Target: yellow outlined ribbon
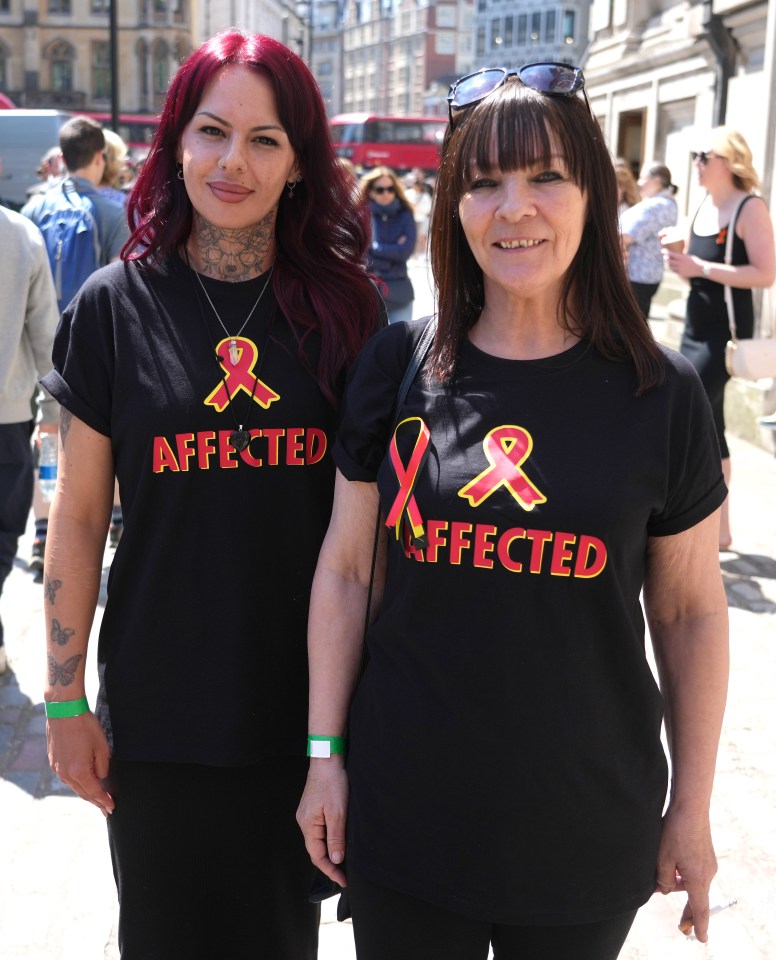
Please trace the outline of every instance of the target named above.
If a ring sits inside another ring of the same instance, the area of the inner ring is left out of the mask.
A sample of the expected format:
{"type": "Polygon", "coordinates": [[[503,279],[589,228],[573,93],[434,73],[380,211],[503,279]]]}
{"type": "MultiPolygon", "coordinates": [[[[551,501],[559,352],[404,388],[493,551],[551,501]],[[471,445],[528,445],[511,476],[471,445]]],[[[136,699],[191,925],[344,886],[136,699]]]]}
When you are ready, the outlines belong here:
{"type": "Polygon", "coordinates": [[[389,457],[399,482],[399,490],[386,520],[386,526],[394,529],[397,541],[401,539],[402,526],[405,515],[410,525],[412,543],[421,548],[425,542],[425,532],[421,515],[413,492],[420,472],[427,456],[430,443],[430,431],[421,417],[413,416],[400,421],[395,428],[389,449],[389,457]],[[402,426],[413,422],[418,424],[418,434],[406,468],[401,459],[397,444],[397,433],[402,426]]]}
{"type": "Polygon", "coordinates": [[[512,425],[504,425],[490,430],[483,442],[483,449],[490,466],[462,488],[458,495],[469,500],[472,507],[478,507],[503,484],[525,510],[530,511],[538,503],[546,502],[546,498],[520,468],[532,452],[533,442],[531,435],[521,427],[512,425]]]}

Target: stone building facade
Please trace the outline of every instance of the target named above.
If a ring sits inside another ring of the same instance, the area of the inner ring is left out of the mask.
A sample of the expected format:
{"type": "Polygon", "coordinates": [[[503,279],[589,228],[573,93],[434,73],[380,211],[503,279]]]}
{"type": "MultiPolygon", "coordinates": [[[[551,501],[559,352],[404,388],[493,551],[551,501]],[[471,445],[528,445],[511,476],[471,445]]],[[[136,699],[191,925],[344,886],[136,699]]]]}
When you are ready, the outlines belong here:
{"type": "MultiPolygon", "coordinates": [[[[111,110],[111,72],[108,0],[0,0],[0,88],[19,107],[36,108],[43,107],[97,112],[111,110]]],[[[121,112],[156,114],[164,98],[170,77],[180,61],[192,48],[189,0],[140,0],[134,4],[118,3],[118,86],[121,112]]]]}

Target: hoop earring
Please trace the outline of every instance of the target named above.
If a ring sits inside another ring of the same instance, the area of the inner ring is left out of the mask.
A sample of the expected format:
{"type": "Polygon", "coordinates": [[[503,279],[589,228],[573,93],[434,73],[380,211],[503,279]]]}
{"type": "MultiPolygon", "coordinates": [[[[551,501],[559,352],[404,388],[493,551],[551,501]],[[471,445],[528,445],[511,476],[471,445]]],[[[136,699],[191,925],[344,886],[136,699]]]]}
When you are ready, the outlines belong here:
{"type": "Polygon", "coordinates": [[[182,165],[178,165],[177,176],[178,179],[182,181],[184,180],[184,176],[183,169],[182,165]]]}
{"type": "Polygon", "coordinates": [[[300,176],[298,176],[294,181],[287,183],[287,195],[289,200],[292,200],[294,197],[294,191],[296,186],[304,179],[300,176]]]}

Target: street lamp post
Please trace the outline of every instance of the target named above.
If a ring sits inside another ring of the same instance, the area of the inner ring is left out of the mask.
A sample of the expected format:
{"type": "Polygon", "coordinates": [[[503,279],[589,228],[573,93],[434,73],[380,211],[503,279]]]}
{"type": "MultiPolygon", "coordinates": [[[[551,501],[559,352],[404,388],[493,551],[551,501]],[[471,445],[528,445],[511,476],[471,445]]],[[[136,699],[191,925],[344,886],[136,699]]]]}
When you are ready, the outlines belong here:
{"type": "Polygon", "coordinates": [[[301,55],[307,62],[308,66],[312,69],[313,63],[314,8],[313,0],[298,0],[295,6],[295,11],[301,25],[302,30],[301,37],[301,55]]]}
{"type": "Polygon", "coordinates": [[[118,74],[118,49],[117,0],[109,0],[109,36],[110,58],[111,100],[111,125],[114,132],[119,133],[119,107],[118,74]]]}

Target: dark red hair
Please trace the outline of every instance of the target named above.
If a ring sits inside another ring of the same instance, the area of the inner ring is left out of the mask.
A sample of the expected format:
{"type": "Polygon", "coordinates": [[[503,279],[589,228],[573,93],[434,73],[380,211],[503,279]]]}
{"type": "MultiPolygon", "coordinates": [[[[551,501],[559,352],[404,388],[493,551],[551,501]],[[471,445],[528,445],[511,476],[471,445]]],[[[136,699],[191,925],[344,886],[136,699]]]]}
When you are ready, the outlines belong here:
{"type": "Polygon", "coordinates": [[[227,66],[238,65],[254,71],[269,81],[275,93],[278,115],[294,151],[303,180],[296,187],[292,200],[282,193],[275,226],[277,250],[272,282],[279,308],[300,336],[300,356],[305,336],[317,330],[323,339],[316,379],[332,403],[341,392],[342,374],[380,322],[377,297],[364,265],[372,222],[367,206],[356,199],[351,179],[335,156],[321,96],[316,82],[303,60],[278,41],[262,35],[247,35],[232,29],[207,40],[182,64],[170,85],[152,147],[128,202],[128,221],[136,226],[122,252],[122,259],[153,263],[177,253],[192,231],[193,210],[183,182],[177,178],[177,151],[180,140],[213,78],[227,66]]]}

